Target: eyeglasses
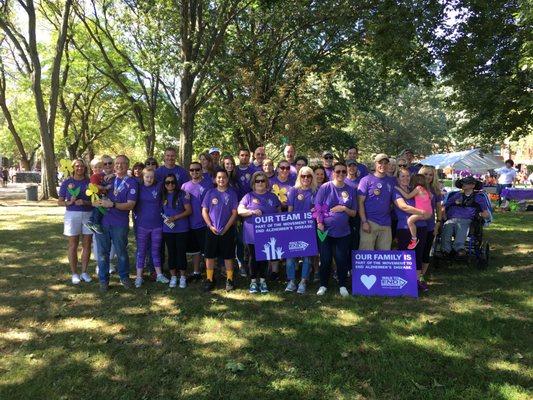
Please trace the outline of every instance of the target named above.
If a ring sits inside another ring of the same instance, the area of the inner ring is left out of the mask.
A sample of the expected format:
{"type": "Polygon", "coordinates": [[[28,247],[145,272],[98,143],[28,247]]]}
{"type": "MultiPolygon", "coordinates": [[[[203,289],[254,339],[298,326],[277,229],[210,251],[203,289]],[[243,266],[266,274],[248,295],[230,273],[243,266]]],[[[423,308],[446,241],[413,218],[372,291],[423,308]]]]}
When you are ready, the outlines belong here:
{"type": "Polygon", "coordinates": [[[347,174],[347,170],[335,170],[334,173],[337,174],[347,174]]]}
{"type": "Polygon", "coordinates": [[[146,165],[157,165],[157,162],[155,161],[148,161],[147,160],[146,165]]]}
{"type": "Polygon", "coordinates": [[[259,179],[255,180],[255,183],[266,183],[266,180],[262,179],[259,179]]]}
{"type": "Polygon", "coordinates": [[[114,163],[112,162],[104,162],[103,165],[111,165],[114,163]]]}
{"type": "Polygon", "coordinates": [[[311,178],[314,176],[310,175],[301,175],[301,178],[313,179],[311,178]]]}
{"type": "Polygon", "coordinates": [[[176,181],[172,180],[173,181],[165,181],[165,185],[176,185],[176,181]]]}
{"type": "Polygon", "coordinates": [[[279,169],[282,170],[290,170],[290,166],[280,166],[279,169]]]}
{"type": "Polygon", "coordinates": [[[198,172],[202,170],[199,168],[190,168],[189,171],[192,172],[198,172]]]}
{"type": "Polygon", "coordinates": [[[324,159],[331,160],[333,160],[333,156],[324,156],[324,159]]]}
{"type": "Polygon", "coordinates": [[[405,164],[398,164],[398,167],[404,168],[408,166],[405,164]]]}

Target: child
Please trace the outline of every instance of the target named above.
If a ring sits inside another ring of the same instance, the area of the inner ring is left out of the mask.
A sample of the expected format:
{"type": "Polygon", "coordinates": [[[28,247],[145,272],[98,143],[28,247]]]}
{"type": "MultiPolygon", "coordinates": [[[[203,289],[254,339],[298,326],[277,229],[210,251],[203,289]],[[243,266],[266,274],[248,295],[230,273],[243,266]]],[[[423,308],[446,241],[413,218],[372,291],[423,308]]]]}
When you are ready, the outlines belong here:
{"type": "MultiPolygon", "coordinates": [[[[98,158],[94,158],[91,162],[90,165],[93,173],[90,178],[90,183],[97,185],[99,190],[98,194],[103,197],[107,193],[108,187],[105,182],[106,175],[103,169],[103,164],[102,160],[98,158]]],[[[103,214],[99,211],[98,207],[94,207],[90,218],[86,224],[85,222],[85,226],[93,232],[97,234],[102,234],[101,223],[102,218],[103,214]]]]}
{"type": "Polygon", "coordinates": [[[407,248],[411,250],[415,249],[418,243],[417,234],[416,222],[428,219],[433,215],[433,211],[431,201],[431,193],[425,175],[417,174],[412,176],[410,185],[416,188],[408,194],[396,185],[396,189],[401,193],[404,198],[408,199],[415,198],[415,208],[423,211],[423,215],[411,215],[407,220],[408,227],[411,235],[411,240],[407,248]]]}
{"type": "Polygon", "coordinates": [[[162,224],[160,215],[161,209],[161,186],[155,183],[155,171],[150,168],[145,168],[141,171],[140,178],[143,182],[139,187],[139,191],[138,200],[135,207],[135,213],[137,248],[137,259],[136,268],[137,274],[135,282],[135,287],[140,288],[143,282],[142,275],[145,264],[146,254],[149,243],[151,243],[151,253],[154,265],[157,275],[156,281],[161,283],[168,284],[169,280],[162,274],[161,267],[162,224]]]}

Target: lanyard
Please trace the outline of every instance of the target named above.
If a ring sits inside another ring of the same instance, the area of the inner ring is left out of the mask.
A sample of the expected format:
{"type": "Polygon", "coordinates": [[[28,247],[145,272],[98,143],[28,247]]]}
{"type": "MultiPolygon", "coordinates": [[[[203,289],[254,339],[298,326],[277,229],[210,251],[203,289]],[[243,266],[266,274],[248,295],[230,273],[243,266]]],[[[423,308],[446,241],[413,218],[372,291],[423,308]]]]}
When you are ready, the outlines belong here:
{"type": "Polygon", "coordinates": [[[118,187],[117,186],[117,180],[120,178],[115,177],[114,184],[114,190],[113,192],[115,196],[119,196],[117,195],[122,191],[124,187],[126,182],[126,178],[123,179],[118,187]]]}

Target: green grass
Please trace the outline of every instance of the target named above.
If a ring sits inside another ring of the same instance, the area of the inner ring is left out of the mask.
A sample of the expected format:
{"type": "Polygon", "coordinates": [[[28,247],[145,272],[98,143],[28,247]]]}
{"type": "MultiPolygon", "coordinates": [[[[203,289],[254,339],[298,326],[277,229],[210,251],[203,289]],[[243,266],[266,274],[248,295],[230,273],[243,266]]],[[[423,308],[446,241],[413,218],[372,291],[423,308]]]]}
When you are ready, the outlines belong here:
{"type": "Polygon", "coordinates": [[[100,296],[95,283],[76,287],[70,285],[60,210],[52,207],[2,207],[0,217],[0,399],[398,399],[529,399],[532,395],[533,372],[532,368],[531,281],[533,246],[533,216],[524,214],[498,214],[487,234],[494,244],[490,269],[482,272],[460,265],[432,272],[429,294],[417,299],[356,298],[344,299],[333,293],[319,299],[312,291],[306,296],[286,295],[281,285],[274,285],[272,294],[264,296],[249,296],[241,279],[240,289],[230,294],[219,289],[210,295],[203,294],[199,284],[184,290],[168,290],[149,282],[142,290],[125,292],[114,281],[108,295],[100,296]]]}

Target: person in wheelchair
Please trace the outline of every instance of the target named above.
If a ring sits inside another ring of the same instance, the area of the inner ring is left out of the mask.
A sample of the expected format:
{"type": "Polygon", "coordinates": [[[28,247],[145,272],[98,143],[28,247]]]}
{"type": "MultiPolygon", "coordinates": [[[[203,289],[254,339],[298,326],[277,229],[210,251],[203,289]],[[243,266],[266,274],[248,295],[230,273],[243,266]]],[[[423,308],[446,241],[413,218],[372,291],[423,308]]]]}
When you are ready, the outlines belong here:
{"type": "Polygon", "coordinates": [[[479,216],[483,218],[489,218],[490,214],[484,197],[482,193],[478,192],[482,187],[482,183],[474,178],[470,176],[456,181],[456,187],[462,190],[450,194],[447,199],[444,205],[443,218],[446,220],[442,229],[442,251],[444,256],[448,256],[452,251],[452,247],[458,257],[462,257],[466,256],[465,245],[471,223],[479,216]],[[452,236],[454,236],[455,239],[452,245],[452,236]]]}

